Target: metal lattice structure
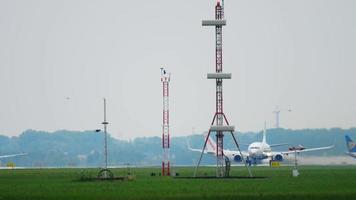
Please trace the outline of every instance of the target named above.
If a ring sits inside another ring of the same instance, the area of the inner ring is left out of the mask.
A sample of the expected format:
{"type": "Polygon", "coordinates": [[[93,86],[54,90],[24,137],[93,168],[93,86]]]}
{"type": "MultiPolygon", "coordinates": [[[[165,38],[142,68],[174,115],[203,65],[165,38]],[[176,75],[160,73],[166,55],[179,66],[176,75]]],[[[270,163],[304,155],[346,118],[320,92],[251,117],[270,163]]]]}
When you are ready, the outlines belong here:
{"type": "Polygon", "coordinates": [[[214,26],[216,31],[216,66],[215,73],[209,73],[207,76],[208,79],[216,79],[216,110],[207,136],[203,147],[201,155],[195,170],[194,176],[196,176],[202,158],[207,144],[208,139],[213,131],[216,133],[216,156],[217,160],[216,167],[216,177],[224,177],[228,176],[229,172],[228,173],[229,166],[226,166],[229,161],[227,162],[223,151],[224,145],[224,132],[228,132],[232,134],[233,139],[248,170],[250,176],[252,177],[251,172],[246,163],[241,152],[237,141],[233,133],[236,127],[230,125],[224,113],[223,108],[223,79],[231,79],[231,73],[223,73],[223,53],[222,49],[223,45],[223,39],[222,27],[226,25],[226,21],[224,17],[224,1],[222,1],[222,5],[218,0],[215,10],[215,20],[203,20],[202,25],[205,26],[214,26]]]}
{"type": "Polygon", "coordinates": [[[108,152],[107,137],[107,126],[109,123],[107,122],[106,115],[106,100],[104,97],[104,121],[102,123],[104,126],[104,132],[105,136],[104,145],[105,163],[105,169],[109,168],[108,167],[108,152]]]}
{"type": "MultiPolygon", "coordinates": [[[[110,179],[114,178],[114,174],[108,168],[108,146],[107,131],[107,127],[109,123],[108,121],[107,123],[106,112],[106,100],[104,97],[104,120],[102,123],[104,127],[104,157],[104,167],[100,170],[98,174],[98,178],[103,179],[110,179]]],[[[100,132],[102,130],[98,129],[97,128],[96,132],[100,132]]]]}
{"type": "MultiPolygon", "coordinates": [[[[224,121],[223,116],[224,115],[223,108],[223,79],[217,77],[216,82],[216,125],[218,126],[222,126],[224,125],[224,121]]],[[[223,139],[224,135],[222,131],[217,131],[216,133],[217,151],[217,176],[220,177],[225,176],[224,167],[224,163],[225,161],[223,151],[223,139]]],[[[223,68],[222,58],[223,54],[222,53],[222,26],[216,26],[216,73],[222,73],[222,66],[223,68]]],[[[215,16],[216,20],[221,20],[224,18],[222,8],[219,3],[218,3],[216,7],[216,11],[215,16]]]]}
{"type": "Polygon", "coordinates": [[[167,73],[165,69],[161,68],[161,81],[163,85],[163,114],[162,135],[162,146],[163,150],[162,171],[162,176],[170,176],[171,171],[170,170],[170,155],[169,157],[170,139],[169,116],[169,92],[170,74],[167,73]]]}

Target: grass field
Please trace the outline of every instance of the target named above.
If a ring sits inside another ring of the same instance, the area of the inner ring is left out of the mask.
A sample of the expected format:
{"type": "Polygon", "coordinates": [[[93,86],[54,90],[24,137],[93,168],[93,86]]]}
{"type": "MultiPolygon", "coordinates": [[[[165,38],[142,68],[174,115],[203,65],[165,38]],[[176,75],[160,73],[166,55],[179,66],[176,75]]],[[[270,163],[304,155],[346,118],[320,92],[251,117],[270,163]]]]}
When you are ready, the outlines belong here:
{"type": "MultiPolygon", "coordinates": [[[[34,169],[0,170],[0,200],[20,200],[31,199],[35,200],[48,199],[81,199],[85,200],[98,199],[102,200],[109,199],[123,199],[127,200],[134,199],[221,199],[275,199],[324,199],[355,199],[356,195],[356,166],[342,167],[327,167],[300,167],[301,176],[297,178],[291,177],[291,167],[272,168],[266,167],[257,167],[253,168],[254,175],[268,177],[263,179],[192,179],[161,177],[157,176],[151,177],[151,172],[159,173],[160,169],[152,169],[147,168],[141,169],[131,169],[131,172],[135,174],[137,180],[131,181],[79,181],[83,174],[86,176],[96,176],[97,169],[34,169]]],[[[175,168],[180,176],[192,176],[193,172],[193,168],[175,168]]],[[[246,170],[241,167],[234,167],[232,170],[232,175],[239,176],[247,176],[246,170]]],[[[206,167],[200,170],[201,174],[205,174],[213,175],[215,169],[206,167]]],[[[127,173],[127,169],[114,169],[115,175],[123,175],[127,173]]]]}

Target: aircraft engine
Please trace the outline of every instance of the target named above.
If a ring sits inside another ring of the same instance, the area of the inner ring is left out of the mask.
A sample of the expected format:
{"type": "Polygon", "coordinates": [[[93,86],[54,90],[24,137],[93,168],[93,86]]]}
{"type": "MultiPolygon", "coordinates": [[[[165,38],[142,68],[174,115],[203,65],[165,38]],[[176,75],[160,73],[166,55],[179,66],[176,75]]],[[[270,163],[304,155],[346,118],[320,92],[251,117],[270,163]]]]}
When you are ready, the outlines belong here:
{"type": "Polygon", "coordinates": [[[241,155],[235,155],[234,157],[234,161],[237,162],[242,162],[242,158],[241,155]]]}
{"type": "Polygon", "coordinates": [[[280,162],[284,160],[284,156],[281,154],[278,154],[274,155],[274,156],[273,160],[278,161],[280,162]]]}

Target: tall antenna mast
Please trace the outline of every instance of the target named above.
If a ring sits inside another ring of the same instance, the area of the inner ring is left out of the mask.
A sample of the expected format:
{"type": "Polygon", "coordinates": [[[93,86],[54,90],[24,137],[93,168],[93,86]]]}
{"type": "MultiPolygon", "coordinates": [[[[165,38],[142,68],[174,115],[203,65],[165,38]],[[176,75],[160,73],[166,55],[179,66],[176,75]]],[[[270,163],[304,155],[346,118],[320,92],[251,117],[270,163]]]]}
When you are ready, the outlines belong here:
{"type": "MultiPolygon", "coordinates": [[[[108,169],[108,143],[107,125],[109,124],[107,121],[106,114],[106,100],[104,97],[104,120],[102,123],[104,127],[104,148],[105,164],[104,168],[100,170],[98,174],[98,178],[105,179],[110,179],[114,178],[114,174],[108,169]]],[[[102,130],[98,129],[97,128],[96,132],[100,132],[102,130]]]]}
{"type": "Polygon", "coordinates": [[[274,111],[273,112],[275,115],[275,128],[280,128],[280,114],[282,111],[286,111],[290,112],[292,111],[290,106],[288,106],[288,109],[280,109],[279,106],[276,106],[274,111]]]}
{"type": "Polygon", "coordinates": [[[107,126],[109,123],[107,122],[106,115],[106,100],[104,97],[104,122],[101,123],[104,125],[104,131],[105,137],[104,146],[105,162],[105,169],[109,168],[108,167],[108,153],[107,138],[107,126]]]}
{"type": "Polygon", "coordinates": [[[169,153],[170,143],[170,139],[169,118],[169,89],[170,77],[170,73],[167,73],[165,69],[161,67],[161,80],[163,88],[163,114],[162,135],[162,146],[163,150],[162,171],[162,176],[169,176],[171,175],[170,166],[170,158],[169,153]]]}
{"type": "Polygon", "coordinates": [[[215,20],[203,20],[202,23],[203,26],[211,26],[215,27],[216,34],[215,39],[216,37],[215,62],[215,73],[208,73],[207,78],[215,80],[216,84],[216,104],[215,113],[207,136],[197,165],[194,174],[196,176],[207,142],[211,132],[216,132],[216,155],[217,159],[216,164],[216,177],[225,177],[229,175],[230,164],[229,160],[225,156],[223,151],[224,145],[223,139],[224,137],[224,132],[231,133],[236,146],[240,153],[242,160],[247,168],[249,173],[250,177],[252,177],[251,171],[244,160],[243,155],[240,150],[239,145],[234,135],[235,128],[234,126],[230,126],[226,116],[225,115],[223,109],[223,79],[231,79],[231,73],[223,73],[223,53],[222,49],[223,45],[223,38],[222,27],[226,25],[226,21],[224,15],[224,1],[222,1],[222,5],[219,0],[215,7],[215,20]]]}

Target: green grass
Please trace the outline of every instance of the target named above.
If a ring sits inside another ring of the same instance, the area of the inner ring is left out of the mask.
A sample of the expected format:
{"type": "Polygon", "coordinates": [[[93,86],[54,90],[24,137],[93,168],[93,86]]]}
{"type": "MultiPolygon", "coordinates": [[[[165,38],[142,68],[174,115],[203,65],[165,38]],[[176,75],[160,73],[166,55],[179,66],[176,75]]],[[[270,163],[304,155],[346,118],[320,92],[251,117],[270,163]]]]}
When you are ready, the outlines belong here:
{"type": "MultiPolygon", "coordinates": [[[[160,169],[131,169],[136,176],[136,181],[80,181],[80,179],[83,169],[41,169],[31,170],[27,169],[9,170],[0,170],[0,200],[53,199],[81,199],[85,200],[98,199],[102,200],[109,199],[178,199],[254,199],[281,199],[285,200],[292,199],[353,199],[356,195],[356,167],[352,166],[346,167],[302,167],[300,170],[301,176],[297,178],[291,177],[291,167],[272,168],[266,167],[254,167],[253,170],[254,175],[268,177],[264,179],[184,179],[180,178],[176,179],[168,177],[150,177],[151,172],[159,173],[160,169]]],[[[176,168],[175,170],[182,176],[192,176],[193,172],[193,168],[176,168]]],[[[232,170],[232,175],[239,176],[247,176],[246,170],[242,167],[234,167],[232,170]]],[[[206,168],[200,169],[200,174],[206,173],[213,176],[215,168],[206,168]]],[[[87,175],[96,176],[97,169],[85,169],[87,175]]],[[[114,169],[115,175],[125,175],[126,169],[114,169]]]]}

